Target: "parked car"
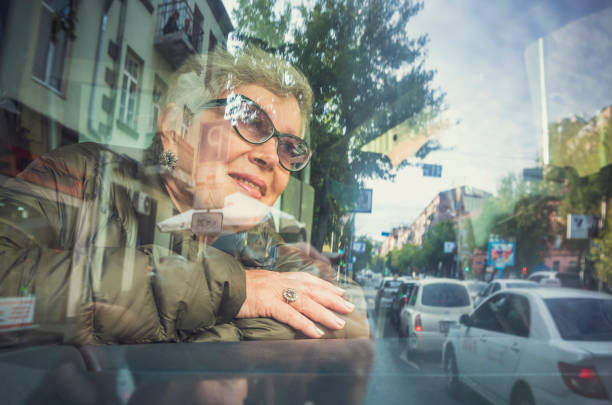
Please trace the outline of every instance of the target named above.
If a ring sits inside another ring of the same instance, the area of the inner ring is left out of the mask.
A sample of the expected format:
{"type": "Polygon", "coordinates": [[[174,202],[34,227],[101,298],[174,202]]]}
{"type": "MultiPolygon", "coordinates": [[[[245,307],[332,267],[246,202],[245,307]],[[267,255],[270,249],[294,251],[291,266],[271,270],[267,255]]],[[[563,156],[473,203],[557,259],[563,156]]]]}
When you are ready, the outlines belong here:
{"type": "Polygon", "coordinates": [[[486,289],[489,284],[487,282],[478,280],[466,280],[468,281],[464,281],[468,289],[470,296],[471,297],[473,302],[475,303],[480,293],[481,293],[486,289]]]}
{"type": "Polygon", "coordinates": [[[542,286],[534,281],[514,279],[500,279],[498,280],[494,280],[490,282],[486,289],[479,294],[478,299],[474,303],[474,307],[476,307],[487,297],[501,290],[516,288],[537,288],[542,286]]]}
{"type": "Polygon", "coordinates": [[[393,277],[384,277],[381,281],[378,287],[375,303],[375,313],[378,315],[385,314],[387,309],[390,308],[393,299],[393,295],[397,290],[401,284],[403,280],[393,277]]]}
{"type": "Polygon", "coordinates": [[[400,314],[399,331],[400,337],[407,337],[407,349],[412,352],[439,351],[445,339],[450,326],[458,322],[459,316],[472,312],[472,302],[467,288],[463,282],[457,280],[440,278],[436,279],[421,280],[414,286],[410,297],[400,314]]]}
{"type": "Polygon", "coordinates": [[[528,278],[528,280],[536,282],[546,286],[557,287],[583,288],[583,284],[578,273],[569,273],[554,271],[538,271],[531,274],[528,278]]]}
{"type": "Polygon", "coordinates": [[[402,309],[407,302],[410,296],[413,287],[416,285],[417,281],[415,280],[404,280],[393,296],[391,307],[389,310],[389,314],[390,320],[393,325],[399,325],[399,315],[402,309]]]}
{"type": "Polygon", "coordinates": [[[443,364],[447,379],[447,389],[452,396],[458,396],[464,383],[493,403],[528,404],[598,404],[609,403],[612,386],[612,381],[609,377],[612,370],[612,297],[601,293],[577,290],[540,288],[499,291],[487,299],[470,315],[460,317],[460,324],[451,328],[443,347],[443,364]]]}

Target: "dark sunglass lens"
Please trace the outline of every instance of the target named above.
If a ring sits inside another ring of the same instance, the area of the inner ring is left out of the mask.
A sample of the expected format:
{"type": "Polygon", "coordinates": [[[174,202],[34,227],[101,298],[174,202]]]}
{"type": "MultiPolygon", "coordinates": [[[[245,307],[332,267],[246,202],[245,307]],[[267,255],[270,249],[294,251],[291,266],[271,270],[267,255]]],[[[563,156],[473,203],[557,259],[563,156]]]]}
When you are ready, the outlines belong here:
{"type": "Polygon", "coordinates": [[[307,144],[303,141],[295,138],[287,137],[282,137],[279,142],[278,149],[279,158],[282,164],[287,168],[291,170],[300,170],[308,163],[310,152],[307,144]]]}

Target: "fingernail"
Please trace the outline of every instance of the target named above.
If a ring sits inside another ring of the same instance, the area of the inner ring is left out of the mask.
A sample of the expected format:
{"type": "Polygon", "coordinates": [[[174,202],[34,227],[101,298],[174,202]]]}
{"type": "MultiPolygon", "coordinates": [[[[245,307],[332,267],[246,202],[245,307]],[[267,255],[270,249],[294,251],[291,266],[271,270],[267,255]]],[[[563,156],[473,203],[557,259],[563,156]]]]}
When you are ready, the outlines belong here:
{"type": "Polygon", "coordinates": [[[336,317],[336,321],[337,325],[341,328],[343,328],[346,322],[343,319],[336,317]]]}
{"type": "Polygon", "coordinates": [[[337,291],[342,294],[343,294],[347,291],[339,287],[336,287],[337,291]]]}
{"type": "Polygon", "coordinates": [[[355,305],[350,302],[346,301],[344,301],[344,305],[350,310],[352,311],[355,307],[355,305]]]}
{"type": "Polygon", "coordinates": [[[318,328],[318,327],[314,328],[316,329],[316,331],[319,335],[319,337],[323,336],[325,332],[318,328]]]}

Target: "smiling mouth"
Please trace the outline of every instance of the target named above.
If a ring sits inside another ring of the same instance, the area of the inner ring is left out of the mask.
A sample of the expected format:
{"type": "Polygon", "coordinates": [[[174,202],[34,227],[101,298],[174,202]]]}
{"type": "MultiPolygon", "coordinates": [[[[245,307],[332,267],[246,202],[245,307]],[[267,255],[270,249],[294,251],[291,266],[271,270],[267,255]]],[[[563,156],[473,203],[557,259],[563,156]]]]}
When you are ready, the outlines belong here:
{"type": "Polygon", "coordinates": [[[257,199],[262,198],[265,194],[265,186],[261,186],[257,184],[246,178],[234,173],[230,173],[229,176],[235,180],[238,184],[240,186],[244,189],[253,197],[257,199]]]}

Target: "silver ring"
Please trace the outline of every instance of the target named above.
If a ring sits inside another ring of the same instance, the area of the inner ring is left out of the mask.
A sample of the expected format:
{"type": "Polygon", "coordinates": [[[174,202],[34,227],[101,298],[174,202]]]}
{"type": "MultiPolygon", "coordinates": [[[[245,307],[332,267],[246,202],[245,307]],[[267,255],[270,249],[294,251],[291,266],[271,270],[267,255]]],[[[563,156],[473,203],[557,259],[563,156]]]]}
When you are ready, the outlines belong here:
{"type": "Polygon", "coordinates": [[[287,303],[291,303],[297,301],[298,297],[298,293],[295,289],[291,288],[285,288],[282,293],[284,299],[287,303]]]}

